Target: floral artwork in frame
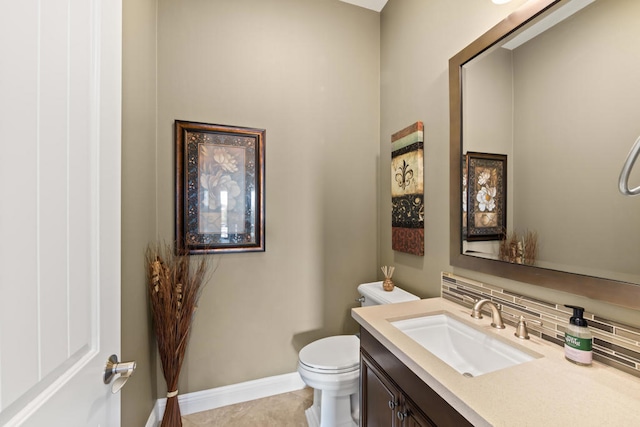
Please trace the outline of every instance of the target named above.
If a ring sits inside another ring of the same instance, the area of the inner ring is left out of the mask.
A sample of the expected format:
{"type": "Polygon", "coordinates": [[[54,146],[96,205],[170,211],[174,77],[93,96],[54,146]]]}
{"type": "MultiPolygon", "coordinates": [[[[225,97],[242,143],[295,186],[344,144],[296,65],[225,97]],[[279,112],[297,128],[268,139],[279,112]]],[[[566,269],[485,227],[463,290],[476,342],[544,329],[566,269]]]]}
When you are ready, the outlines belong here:
{"type": "Polygon", "coordinates": [[[391,138],[392,145],[391,160],[392,229],[392,249],[398,251],[420,256],[424,256],[424,174],[424,129],[423,122],[419,121],[393,134],[391,138]]]}
{"type": "Polygon", "coordinates": [[[265,129],[199,123],[175,120],[176,186],[176,241],[178,250],[186,250],[190,254],[265,251],[264,182],[265,129]]]}
{"type": "Polygon", "coordinates": [[[486,153],[466,152],[467,164],[466,168],[467,176],[467,220],[466,241],[476,241],[499,240],[503,238],[506,227],[506,194],[507,184],[506,180],[507,162],[507,155],[486,153]]]}
{"type": "Polygon", "coordinates": [[[468,199],[467,195],[468,191],[467,182],[467,158],[466,154],[462,156],[462,163],[461,167],[462,175],[462,239],[467,241],[467,205],[468,199]]]}

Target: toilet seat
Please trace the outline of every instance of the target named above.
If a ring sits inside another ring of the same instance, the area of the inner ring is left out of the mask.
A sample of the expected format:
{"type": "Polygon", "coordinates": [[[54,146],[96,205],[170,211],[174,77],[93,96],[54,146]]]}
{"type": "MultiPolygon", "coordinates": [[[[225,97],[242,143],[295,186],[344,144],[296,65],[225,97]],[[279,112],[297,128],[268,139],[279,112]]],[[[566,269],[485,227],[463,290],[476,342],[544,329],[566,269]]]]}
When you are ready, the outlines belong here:
{"type": "Polygon", "coordinates": [[[313,342],[304,347],[299,353],[299,364],[301,368],[311,372],[330,374],[337,374],[355,371],[359,369],[359,339],[353,335],[342,335],[324,338],[313,342]]]}

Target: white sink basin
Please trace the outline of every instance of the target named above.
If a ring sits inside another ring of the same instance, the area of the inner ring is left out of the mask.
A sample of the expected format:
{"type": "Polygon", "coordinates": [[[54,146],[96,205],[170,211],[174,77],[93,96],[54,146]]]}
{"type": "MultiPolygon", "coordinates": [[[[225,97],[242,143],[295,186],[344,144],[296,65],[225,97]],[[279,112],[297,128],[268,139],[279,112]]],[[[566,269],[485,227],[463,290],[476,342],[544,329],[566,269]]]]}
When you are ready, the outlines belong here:
{"type": "Polygon", "coordinates": [[[466,376],[477,376],[533,360],[537,358],[484,332],[462,322],[447,314],[436,314],[426,316],[389,322],[394,326],[460,373],[466,376]]]}

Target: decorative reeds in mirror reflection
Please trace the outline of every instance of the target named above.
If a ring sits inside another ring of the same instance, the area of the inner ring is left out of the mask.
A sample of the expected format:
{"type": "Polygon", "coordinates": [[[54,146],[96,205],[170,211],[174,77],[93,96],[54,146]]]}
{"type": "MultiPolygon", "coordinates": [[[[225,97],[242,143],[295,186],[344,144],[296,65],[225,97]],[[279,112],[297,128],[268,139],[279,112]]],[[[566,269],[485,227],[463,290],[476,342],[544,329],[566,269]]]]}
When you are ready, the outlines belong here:
{"type": "Polygon", "coordinates": [[[537,256],[538,248],[538,237],[536,232],[528,230],[520,237],[517,231],[512,231],[504,234],[505,237],[500,241],[499,250],[499,256],[501,260],[517,264],[534,265],[537,256]]]}

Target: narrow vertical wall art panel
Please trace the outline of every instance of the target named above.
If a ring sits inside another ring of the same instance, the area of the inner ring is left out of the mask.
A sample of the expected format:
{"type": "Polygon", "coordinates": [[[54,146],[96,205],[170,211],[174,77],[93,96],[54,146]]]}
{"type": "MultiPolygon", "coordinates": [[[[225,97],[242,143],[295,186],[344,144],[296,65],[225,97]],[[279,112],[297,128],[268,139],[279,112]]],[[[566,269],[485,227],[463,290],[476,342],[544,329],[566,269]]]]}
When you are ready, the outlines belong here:
{"type": "Polygon", "coordinates": [[[392,249],[420,256],[424,256],[424,225],[423,152],[424,131],[422,122],[418,121],[412,125],[392,135],[391,172],[392,216],[392,249]]]}

